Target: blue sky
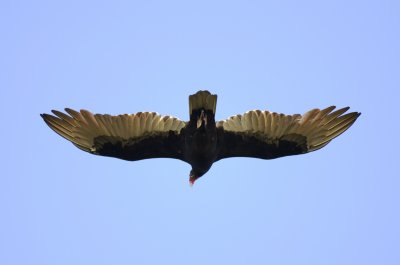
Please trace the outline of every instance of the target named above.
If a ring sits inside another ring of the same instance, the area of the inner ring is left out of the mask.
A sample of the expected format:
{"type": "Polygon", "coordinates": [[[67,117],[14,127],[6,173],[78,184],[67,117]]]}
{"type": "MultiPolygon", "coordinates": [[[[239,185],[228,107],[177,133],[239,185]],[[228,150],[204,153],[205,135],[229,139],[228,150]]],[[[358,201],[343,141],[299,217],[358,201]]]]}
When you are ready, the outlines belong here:
{"type": "Polygon", "coordinates": [[[2,164],[0,183],[0,264],[308,264],[400,264],[399,172],[399,131],[398,112],[400,60],[399,3],[394,1],[8,1],[0,2],[0,61],[2,164]],[[200,89],[207,89],[218,95],[217,120],[254,109],[269,110],[291,114],[334,105],[362,112],[362,116],[350,129],[323,149],[313,153],[270,161],[241,158],[220,161],[191,189],[188,183],[189,165],[179,161],[164,159],[130,162],[90,155],[81,151],[51,131],[38,114],[66,107],[112,114],[152,111],[188,119],[188,95],[200,89]]]}

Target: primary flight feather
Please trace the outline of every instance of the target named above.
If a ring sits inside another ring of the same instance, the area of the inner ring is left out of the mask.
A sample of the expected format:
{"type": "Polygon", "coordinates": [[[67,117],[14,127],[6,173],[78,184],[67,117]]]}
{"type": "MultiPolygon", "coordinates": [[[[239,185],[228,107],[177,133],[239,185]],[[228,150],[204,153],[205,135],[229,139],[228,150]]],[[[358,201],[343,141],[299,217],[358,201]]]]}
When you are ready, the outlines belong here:
{"type": "Polygon", "coordinates": [[[132,161],[151,158],[175,158],[189,163],[192,167],[189,180],[192,184],[209,170],[213,163],[223,158],[236,157],[251,157],[265,159],[272,159],[285,156],[303,154],[320,149],[349,128],[359,116],[359,112],[351,112],[346,114],[348,107],[336,110],[334,106],[323,109],[314,109],[307,112],[303,115],[286,115],[273,112],[256,110],[247,112],[242,115],[233,116],[224,121],[215,122],[217,96],[207,91],[199,91],[195,94],[189,96],[189,109],[190,119],[187,123],[171,116],[162,116],[154,112],[143,112],[114,116],[109,115],[93,114],[86,110],[77,111],[67,108],[65,113],[53,110],[54,115],[46,114],[40,114],[50,128],[82,150],[94,154],[105,156],[109,156],[132,161]]]}

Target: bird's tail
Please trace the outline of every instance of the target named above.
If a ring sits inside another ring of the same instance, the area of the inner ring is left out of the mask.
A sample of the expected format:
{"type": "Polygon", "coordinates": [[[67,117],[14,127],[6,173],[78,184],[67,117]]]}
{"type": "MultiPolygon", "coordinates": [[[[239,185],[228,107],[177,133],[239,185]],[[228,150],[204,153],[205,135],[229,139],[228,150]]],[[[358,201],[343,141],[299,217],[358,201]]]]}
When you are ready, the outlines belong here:
{"type": "Polygon", "coordinates": [[[189,112],[191,116],[194,110],[197,110],[202,109],[212,111],[212,112],[214,116],[216,111],[217,95],[213,94],[212,94],[208,91],[198,91],[198,92],[194,94],[189,96],[189,112]]]}

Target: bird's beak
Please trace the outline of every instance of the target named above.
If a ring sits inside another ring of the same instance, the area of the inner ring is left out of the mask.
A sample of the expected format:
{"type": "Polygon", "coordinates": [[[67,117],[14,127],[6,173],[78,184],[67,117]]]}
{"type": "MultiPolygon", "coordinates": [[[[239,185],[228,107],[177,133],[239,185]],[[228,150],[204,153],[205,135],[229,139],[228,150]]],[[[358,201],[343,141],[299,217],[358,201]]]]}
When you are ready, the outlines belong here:
{"type": "Polygon", "coordinates": [[[200,116],[198,117],[197,124],[197,129],[201,127],[204,121],[204,125],[207,126],[207,117],[204,111],[205,110],[202,110],[200,116]]]}

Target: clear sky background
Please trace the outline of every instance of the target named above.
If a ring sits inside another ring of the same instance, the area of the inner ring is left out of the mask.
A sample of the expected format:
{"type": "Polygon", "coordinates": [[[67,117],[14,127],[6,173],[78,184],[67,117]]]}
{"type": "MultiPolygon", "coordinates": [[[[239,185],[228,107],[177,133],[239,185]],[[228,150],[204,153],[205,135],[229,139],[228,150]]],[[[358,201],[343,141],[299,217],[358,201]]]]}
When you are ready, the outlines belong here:
{"type": "Polygon", "coordinates": [[[83,264],[329,264],[400,264],[399,169],[399,145],[400,7],[398,1],[127,1],[34,1],[2,0],[0,4],[0,95],[2,149],[0,187],[0,264],[78,265],[83,264]],[[51,109],[84,108],[96,113],[116,114],[154,111],[186,120],[188,116],[188,95],[200,89],[207,89],[218,95],[217,120],[254,109],[269,110],[288,114],[303,113],[312,108],[335,105],[363,113],[349,130],[320,151],[301,156],[288,157],[271,161],[241,158],[220,161],[190,189],[188,181],[190,166],[180,161],[165,159],[130,162],[91,155],[81,151],[49,129],[38,115],[51,109]]]}

